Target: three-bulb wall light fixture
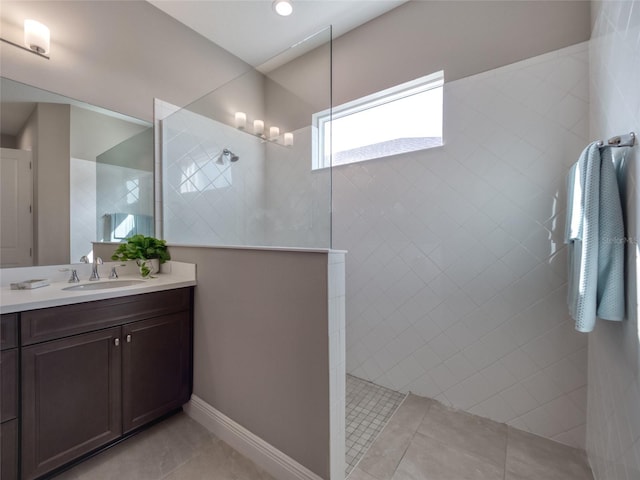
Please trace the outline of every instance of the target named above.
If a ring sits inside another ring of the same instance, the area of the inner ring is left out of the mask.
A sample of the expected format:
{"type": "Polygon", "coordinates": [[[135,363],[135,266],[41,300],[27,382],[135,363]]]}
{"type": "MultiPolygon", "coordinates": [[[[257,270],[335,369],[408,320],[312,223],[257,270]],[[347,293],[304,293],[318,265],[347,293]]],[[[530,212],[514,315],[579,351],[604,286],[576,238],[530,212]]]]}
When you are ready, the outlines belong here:
{"type": "MultiPolygon", "coordinates": [[[[265,134],[265,122],[260,119],[254,119],[252,123],[253,125],[253,132],[249,132],[261,138],[278,144],[281,136],[279,126],[270,126],[268,130],[268,135],[265,134]]],[[[234,114],[236,129],[248,131],[247,127],[247,113],[239,111],[234,114]]],[[[286,146],[292,146],[294,137],[293,133],[289,132],[285,132],[282,136],[282,143],[286,146]]]]}
{"type": "Polygon", "coordinates": [[[50,31],[47,26],[37,21],[30,19],[24,20],[24,46],[0,37],[0,40],[11,45],[35,54],[47,59],[49,59],[50,45],[50,31]]]}

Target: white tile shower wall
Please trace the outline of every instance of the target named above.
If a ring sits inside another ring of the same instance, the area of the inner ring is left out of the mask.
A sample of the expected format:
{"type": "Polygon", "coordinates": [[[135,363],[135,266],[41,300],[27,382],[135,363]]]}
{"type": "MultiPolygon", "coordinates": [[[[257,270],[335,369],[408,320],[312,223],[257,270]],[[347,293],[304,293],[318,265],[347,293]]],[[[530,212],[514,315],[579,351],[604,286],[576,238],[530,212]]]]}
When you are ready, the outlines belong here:
{"type": "Polygon", "coordinates": [[[98,162],[96,166],[96,215],[93,220],[97,220],[96,229],[97,239],[101,240],[105,238],[104,215],[116,213],[151,215],[153,211],[153,173],[149,171],[130,168],[98,162]]]}
{"type": "Polygon", "coordinates": [[[262,143],[257,139],[202,116],[157,99],[155,103],[156,187],[156,232],[171,242],[204,245],[250,245],[330,248],[331,224],[331,170],[314,171],[310,170],[312,145],[311,126],[294,131],[294,145],[290,147],[262,143]],[[228,161],[223,167],[214,163],[220,151],[225,147],[240,155],[240,160],[229,168],[228,161]],[[164,169],[159,154],[162,150],[168,167],[164,169]],[[194,177],[186,189],[180,187],[189,177],[194,177]]]}
{"type": "Polygon", "coordinates": [[[264,194],[264,145],[256,138],[196,113],[181,109],[162,121],[163,164],[162,177],[163,211],[163,237],[173,243],[197,245],[264,245],[264,217],[266,208],[264,194]],[[219,155],[226,147],[241,158],[233,164],[226,158],[219,163],[219,155]]]}
{"type": "MultiPolygon", "coordinates": [[[[626,235],[630,240],[627,244],[627,319],[621,323],[600,322],[589,336],[589,358],[587,432],[587,452],[596,480],[635,480],[640,478],[640,352],[638,332],[637,282],[638,241],[638,194],[637,187],[638,171],[637,164],[640,146],[626,151],[627,167],[625,177],[626,235]]],[[[640,0],[623,2],[609,1],[593,3],[593,17],[595,21],[590,47],[591,111],[591,138],[606,138],[631,131],[640,133],[640,0]]],[[[616,151],[616,155],[624,155],[623,151],[616,151]]]]}
{"type": "Polygon", "coordinates": [[[92,242],[97,239],[96,220],[96,162],[71,157],[70,166],[70,259],[72,263],[78,262],[83,255],[92,255],[92,242]]]}
{"type": "Polygon", "coordinates": [[[329,351],[330,411],[330,476],[331,480],[344,478],[345,466],[345,425],[346,415],[345,408],[346,394],[345,323],[345,253],[331,252],[328,255],[328,319],[329,351]]]}
{"type": "Polygon", "coordinates": [[[433,397],[445,403],[573,446],[584,446],[585,433],[587,337],[574,331],[565,306],[565,249],[563,242],[565,175],[588,139],[588,45],[581,44],[444,85],[444,147],[405,155],[334,168],[334,248],[347,249],[347,372],[393,389],[433,397]]]}
{"type": "Polygon", "coordinates": [[[267,145],[266,179],[266,188],[267,209],[265,221],[265,244],[273,246],[288,246],[312,248],[327,248],[331,246],[331,169],[311,170],[312,136],[312,126],[294,131],[294,145],[289,148],[273,145],[267,145]]]}

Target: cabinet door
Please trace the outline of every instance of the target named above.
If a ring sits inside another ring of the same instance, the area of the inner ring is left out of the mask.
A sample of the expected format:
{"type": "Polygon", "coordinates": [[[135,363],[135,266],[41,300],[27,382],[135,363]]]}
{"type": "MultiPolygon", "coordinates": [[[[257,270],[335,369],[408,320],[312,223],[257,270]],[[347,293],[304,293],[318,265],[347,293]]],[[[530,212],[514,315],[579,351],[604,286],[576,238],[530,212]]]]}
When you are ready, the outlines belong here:
{"type": "Polygon", "coordinates": [[[0,425],[0,477],[3,480],[17,480],[18,476],[18,420],[14,419],[0,425]]]}
{"type": "Polygon", "coordinates": [[[17,366],[18,349],[11,349],[0,352],[0,382],[1,386],[0,395],[0,421],[2,422],[13,419],[17,417],[18,382],[17,380],[18,364],[17,366]]]}
{"type": "Polygon", "coordinates": [[[17,347],[17,326],[18,318],[17,314],[2,314],[0,317],[0,350],[17,347]]]}
{"type": "Polygon", "coordinates": [[[179,407],[188,401],[191,393],[191,328],[190,315],[187,311],[175,314],[162,316],[123,326],[123,414],[123,429],[126,433],[179,407]]]}
{"type": "Polygon", "coordinates": [[[22,349],[22,474],[24,479],[33,479],[107,443],[121,435],[121,358],[120,327],[116,327],[34,345],[22,349]]]}

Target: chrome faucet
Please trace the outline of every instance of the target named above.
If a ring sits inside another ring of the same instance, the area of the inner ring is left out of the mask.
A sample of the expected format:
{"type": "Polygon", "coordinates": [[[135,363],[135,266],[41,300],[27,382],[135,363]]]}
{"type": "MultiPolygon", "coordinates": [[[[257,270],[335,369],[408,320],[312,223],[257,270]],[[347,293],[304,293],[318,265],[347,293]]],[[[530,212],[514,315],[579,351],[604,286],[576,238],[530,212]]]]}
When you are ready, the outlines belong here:
{"type": "Polygon", "coordinates": [[[72,271],[70,279],[69,278],[68,283],[79,283],[80,280],[79,279],[76,269],[72,269],[72,271]]]}
{"type": "Polygon", "coordinates": [[[95,257],[95,258],[93,262],[92,271],[91,275],[89,279],[91,281],[95,281],[100,279],[100,277],[98,271],[98,265],[99,265],[103,264],[103,260],[99,257],[95,257]]]}
{"type": "Polygon", "coordinates": [[[109,276],[109,279],[118,279],[119,277],[116,268],[116,266],[113,266],[111,270],[111,272],[109,276]]]}

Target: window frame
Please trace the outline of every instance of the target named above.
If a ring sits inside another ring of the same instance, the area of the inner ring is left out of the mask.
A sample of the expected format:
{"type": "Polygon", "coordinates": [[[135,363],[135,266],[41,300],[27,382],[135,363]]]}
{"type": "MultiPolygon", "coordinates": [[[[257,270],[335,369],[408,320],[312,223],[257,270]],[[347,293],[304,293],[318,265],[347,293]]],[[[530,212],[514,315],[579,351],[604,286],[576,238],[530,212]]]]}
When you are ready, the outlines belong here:
{"type": "MultiPolygon", "coordinates": [[[[319,170],[332,167],[332,155],[326,156],[325,147],[325,132],[329,131],[331,136],[330,127],[332,121],[398,100],[430,90],[444,86],[444,71],[440,70],[431,74],[383,90],[334,107],[312,114],[312,170],[319,170]]],[[[359,162],[351,162],[339,165],[346,165],[359,162]]]]}

